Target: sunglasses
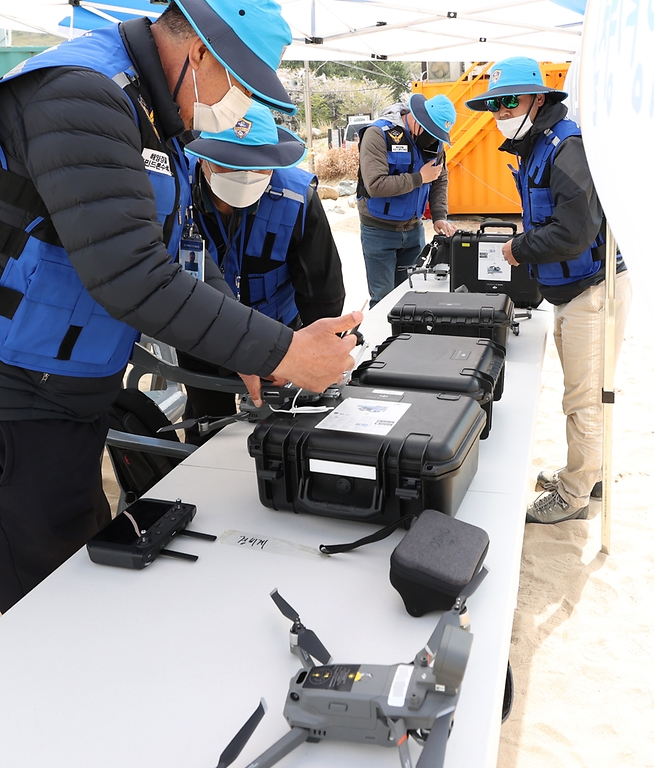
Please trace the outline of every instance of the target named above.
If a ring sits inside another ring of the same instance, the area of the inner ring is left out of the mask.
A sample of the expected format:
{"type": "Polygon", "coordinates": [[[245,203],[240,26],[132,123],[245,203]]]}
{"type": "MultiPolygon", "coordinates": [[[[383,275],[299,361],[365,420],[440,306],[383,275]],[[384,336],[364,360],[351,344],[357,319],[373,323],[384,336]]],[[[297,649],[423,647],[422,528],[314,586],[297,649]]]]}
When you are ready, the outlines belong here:
{"type": "Polygon", "coordinates": [[[497,98],[492,98],[485,101],[487,109],[491,112],[498,112],[501,105],[508,109],[514,109],[518,107],[519,103],[519,95],[510,95],[497,98]]]}

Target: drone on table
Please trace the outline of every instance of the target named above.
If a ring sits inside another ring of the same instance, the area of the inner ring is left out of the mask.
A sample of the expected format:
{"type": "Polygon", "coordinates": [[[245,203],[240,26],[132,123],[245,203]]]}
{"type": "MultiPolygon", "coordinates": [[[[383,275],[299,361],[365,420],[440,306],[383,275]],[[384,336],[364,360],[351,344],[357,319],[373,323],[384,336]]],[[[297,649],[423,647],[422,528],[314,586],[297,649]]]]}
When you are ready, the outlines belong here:
{"type": "MultiPolygon", "coordinates": [[[[467,628],[466,596],[460,596],[451,610],[442,616],[427,643],[410,663],[385,666],[360,664],[330,664],[331,655],[314,632],[303,625],[298,614],[275,588],[271,593],[271,597],[283,615],[293,622],[290,631],[290,650],[302,662],[302,668],[291,680],[283,713],[291,730],[251,763],[247,768],[269,768],[303,743],[329,740],[371,744],[398,749],[402,768],[413,768],[408,746],[409,736],[423,746],[416,768],[438,768],[443,765],[448,737],[451,730],[460,687],[471,650],[472,636],[467,628]]],[[[264,699],[221,755],[217,768],[227,768],[238,756],[254,732],[266,711],[264,699]]],[[[487,573],[483,569],[468,587],[470,595],[487,573]]]]}

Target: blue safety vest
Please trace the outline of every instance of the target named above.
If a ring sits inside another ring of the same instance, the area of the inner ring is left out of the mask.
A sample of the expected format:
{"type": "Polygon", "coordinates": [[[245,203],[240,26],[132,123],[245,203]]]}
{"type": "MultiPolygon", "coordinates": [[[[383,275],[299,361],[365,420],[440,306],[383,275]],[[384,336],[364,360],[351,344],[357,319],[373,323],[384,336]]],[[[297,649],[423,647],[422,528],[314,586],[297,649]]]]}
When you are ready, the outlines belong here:
{"type": "MultiPolygon", "coordinates": [[[[299,168],[273,170],[268,187],[261,198],[253,215],[250,231],[246,238],[246,221],[242,221],[242,230],[236,233],[220,263],[216,245],[207,234],[207,226],[201,213],[199,224],[207,239],[207,248],[214,261],[220,265],[228,284],[237,296],[241,294],[243,280],[247,280],[249,288],[249,305],[263,313],[286,324],[291,322],[298,314],[287,256],[297,219],[302,207],[302,234],[304,230],[309,187],[317,180],[315,176],[299,168]],[[266,258],[278,263],[278,267],[265,272],[254,272],[242,275],[243,256],[258,259],[262,258],[265,249],[266,258]]],[[[216,212],[216,220],[221,228],[220,215],[216,212]]]]}
{"type": "MultiPolygon", "coordinates": [[[[358,200],[365,196],[369,213],[376,218],[395,221],[408,221],[415,218],[421,219],[425,212],[431,184],[424,184],[408,193],[391,197],[371,197],[366,190],[359,170],[359,182],[357,192],[358,200]]],[[[419,171],[425,161],[420,150],[403,127],[384,119],[379,119],[360,131],[360,142],[365,131],[372,126],[376,126],[383,131],[387,146],[388,175],[395,175],[419,171]]]]}
{"type": "MultiPolygon", "coordinates": [[[[11,232],[7,241],[14,247],[2,249],[6,262],[0,280],[0,360],[8,364],[42,372],[78,377],[105,377],[121,371],[128,362],[138,332],[130,326],[113,318],[90,295],[84,287],[58,237],[48,214],[32,183],[8,171],[5,157],[0,147],[0,173],[3,183],[21,183],[29,186],[24,217],[30,222],[24,229],[11,232]]],[[[130,103],[144,142],[144,162],[154,189],[158,219],[164,228],[164,237],[170,251],[177,253],[183,217],[178,214],[190,205],[190,188],[187,165],[179,145],[174,141],[175,149],[171,152],[161,144],[145,110],[146,106],[140,97],[134,69],[116,24],[63,43],[24,62],[6,75],[0,83],[35,70],[56,66],[73,66],[91,69],[113,79],[130,98],[130,103]]],[[[0,229],[11,230],[10,224],[0,222],[0,229]]]]}
{"type": "MultiPolygon", "coordinates": [[[[562,141],[571,136],[580,136],[581,132],[576,123],[568,119],[563,119],[540,135],[527,161],[522,163],[517,171],[511,167],[522,202],[523,216],[523,226],[525,231],[547,225],[551,220],[554,210],[554,201],[549,185],[550,169],[557,151],[562,141]]],[[[599,235],[592,245],[572,260],[536,265],[528,264],[530,271],[541,284],[555,286],[575,282],[594,275],[601,267],[601,260],[598,254],[598,248],[603,242],[599,235]]]]}

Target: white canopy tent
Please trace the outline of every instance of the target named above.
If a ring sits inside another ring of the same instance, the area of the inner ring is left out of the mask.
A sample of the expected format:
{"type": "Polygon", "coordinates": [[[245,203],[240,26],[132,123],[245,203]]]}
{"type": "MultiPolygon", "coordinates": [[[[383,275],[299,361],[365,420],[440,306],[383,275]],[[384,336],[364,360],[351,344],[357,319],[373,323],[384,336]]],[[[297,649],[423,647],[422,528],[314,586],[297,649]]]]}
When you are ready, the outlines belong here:
{"type": "Polygon", "coordinates": [[[67,37],[77,36],[92,28],[101,24],[111,23],[145,15],[155,18],[162,12],[168,2],[150,2],[150,0],[107,0],[103,2],[80,0],[22,0],[18,3],[14,0],[0,0],[0,28],[40,32],[67,37]]]}
{"type": "MultiPolygon", "coordinates": [[[[311,60],[344,60],[389,59],[411,61],[490,61],[513,55],[529,55],[540,60],[570,60],[580,44],[582,23],[580,15],[549,0],[519,0],[491,2],[487,0],[426,0],[410,5],[394,0],[281,0],[282,12],[293,32],[293,43],[284,54],[286,59],[311,60]]],[[[60,21],[73,15],[73,34],[88,29],[88,19],[91,14],[99,20],[121,20],[130,15],[158,16],[166,4],[147,0],[73,0],[20,0],[0,0],[0,28],[25,29],[65,35],[71,27],[60,26],[60,21]]]]}
{"type": "Polygon", "coordinates": [[[286,59],[319,60],[490,61],[516,55],[529,55],[540,61],[569,61],[581,44],[582,19],[580,15],[549,0],[520,0],[489,2],[485,0],[425,0],[403,3],[398,0],[280,0],[283,14],[293,31],[293,42],[284,55],[286,59]]]}

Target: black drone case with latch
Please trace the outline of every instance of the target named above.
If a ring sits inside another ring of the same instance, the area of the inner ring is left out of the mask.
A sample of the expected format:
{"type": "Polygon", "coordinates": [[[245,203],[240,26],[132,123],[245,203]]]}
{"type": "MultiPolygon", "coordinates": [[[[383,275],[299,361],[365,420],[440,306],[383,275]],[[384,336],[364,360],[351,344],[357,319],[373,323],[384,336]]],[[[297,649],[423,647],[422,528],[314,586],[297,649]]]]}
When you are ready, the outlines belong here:
{"type": "Polygon", "coordinates": [[[481,528],[428,508],[415,520],[407,533],[391,554],[390,563],[390,581],[402,598],[408,613],[414,616],[421,616],[430,611],[451,609],[457,598],[482,568],[489,546],[489,535],[481,528]]]}
{"type": "Polygon", "coordinates": [[[451,237],[450,250],[450,288],[454,291],[464,285],[469,292],[480,293],[507,294],[512,300],[517,308],[537,307],[542,300],[537,280],[531,277],[526,264],[511,266],[501,256],[501,245],[516,235],[517,227],[513,223],[498,221],[489,221],[482,223],[477,232],[458,231],[451,237]],[[511,230],[511,234],[487,232],[487,228],[503,228],[511,230]]]}
{"type": "Polygon", "coordinates": [[[416,291],[407,292],[387,315],[394,336],[403,333],[468,336],[479,338],[489,338],[505,348],[509,329],[514,322],[514,302],[507,296],[502,294],[494,295],[460,292],[416,291]]]}
{"type": "Polygon", "coordinates": [[[414,334],[401,334],[385,340],[373,353],[373,359],[362,362],[352,375],[352,385],[436,392],[452,392],[466,395],[477,400],[487,413],[486,425],[480,437],[485,440],[491,429],[493,401],[500,400],[503,391],[505,348],[488,339],[482,339],[414,334]]]}
{"type": "Polygon", "coordinates": [[[480,437],[487,416],[474,398],[448,393],[375,391],[370,388],[347,385],[332,412],[293,415],[280,413],[262,420],[248,439],[248,449],[256,464],[260,500],[266,507],[379,524],[388,524],[402,517],[418,514],[426,508],[436,508],[454,516],[477,470],[480,437]]]}

